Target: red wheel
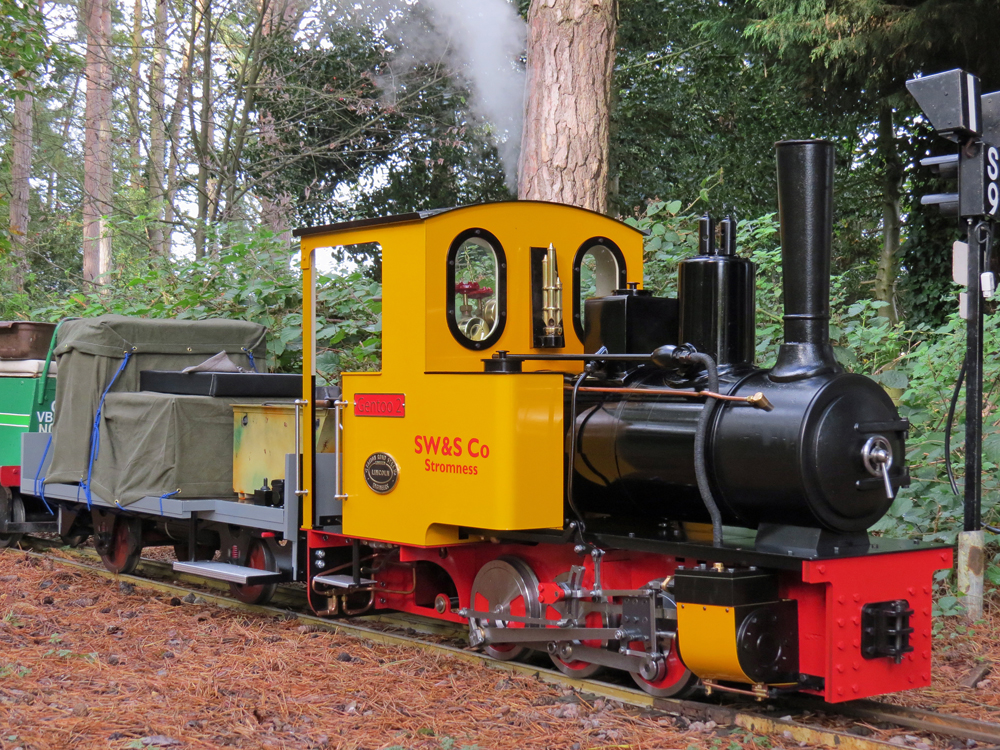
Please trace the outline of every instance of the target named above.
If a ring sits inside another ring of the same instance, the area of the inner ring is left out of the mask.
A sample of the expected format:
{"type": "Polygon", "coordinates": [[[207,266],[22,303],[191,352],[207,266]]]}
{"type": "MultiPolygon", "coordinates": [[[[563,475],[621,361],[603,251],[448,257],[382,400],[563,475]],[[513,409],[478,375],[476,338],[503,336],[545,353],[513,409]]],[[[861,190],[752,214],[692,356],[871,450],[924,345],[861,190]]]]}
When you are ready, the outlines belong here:
{"type": "MultiPolygon", "coordinates": [[[[699,682],[698,678],[688,670],[679,657],[675,638],[670,640],[670,647],[664,660],[659,663],[655,676],[648,678],[637,672],[630,673],[635,683],[646,692],[656,697],[665,698],[671,697],[680,698],[689,696],[697,690],[699,682]]],[[[645,651],[645,645],[643,641],[635,641],[630,643],[630,649],[638,651],[645,651]]]]}
{"type": "Polygon", "coordinates": [[[116,515],[114,520],[110,539],[104,551],[98,550],[103,563],[109,571],[119,574],[132,574],[136,570],[142,551],[142,535],[140,518],[116,515]]]}
{"type": "MultiPolygon", "coordinates": [[[[257,584],[242,584],[230,583],[231,594],[238,600],[247,604],[263,604],[268,602],[276,591],[277,583],[257,584]]],[[[277,571],[276,561],[266,542],[259,540],[252,540],[246,558],[245,565],[260,570],[277,571]]]]}
{"type": "MultiPolygon", "coordinates": [[[[595,664],[583,660],[575,659],[566,660],[561,657],[557,650],[555,654],[550,651],[550,657],[554,665],[564,674],[579,679],[585,679],[593,676],[602,670],[602,665],[595,664]]],[[[585,619],[585,626],[590,627],[604,627],[604,621],[600,612],[589,612],[585,619]]],[[[595,639],[589,639],[573,643],[595,648],[606,648],[608,642],[595,639]]]]}
{"type": "MultiPolygon", "coordinates": [[[[512,616],[538,618],[542,616],[542,606],[538,598],[538,579],[525,561],[515,557],[504,556],[485,564],[477,574],[473,584],[470,599],[473,610],[497,615],[496,619],[469,620],[472,627],[508,628],[524,628],[526,623],[507,619],[512,616]]],[[[497,660],[513,660],[524,654],[528,647],[514,643],[488,643],[483,646],[484,653],[497,660]]]]}

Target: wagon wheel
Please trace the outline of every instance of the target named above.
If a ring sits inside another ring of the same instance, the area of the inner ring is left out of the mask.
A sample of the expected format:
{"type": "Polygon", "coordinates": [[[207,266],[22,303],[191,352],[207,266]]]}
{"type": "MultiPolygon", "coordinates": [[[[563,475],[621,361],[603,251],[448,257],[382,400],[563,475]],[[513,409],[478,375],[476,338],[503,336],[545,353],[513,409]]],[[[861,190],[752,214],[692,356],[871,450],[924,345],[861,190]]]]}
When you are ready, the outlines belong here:
{"type": "MultiPolygon", "coordinates": [[[[254,605],[267,603],[276,592],[277,583],[253,584],[244,584],[230,583],[230,589],[233,596],[241,602],[254,605]]],[[[275,558],[265,541],[255,539],[250,542],[250,546],[245,561],[245,565],[256,569],[277,572],[277,566],[275,558]]]]}
{"type": "Polygon", "coordinates": [[[98,551],[104,565],[111,572],[121,574],[132,574],[136,569],[143,549],[141,520],[133,516],[127,516],[119,514],[115,516],[110,538],[103,552],[99,546],[98,551]]]}
{"type": "MultiPolygon", "coordinates": [[[[18,496],[14,496],[9,488],[0,485],[0,518],[4,518],[13,523],[25,523],[25,511],[22,499],[18,496]]],[[[23,537],[23,533],[1,533],[0,538],[0,548],[14,547],[23,537]]]]}
{"type": "Polygon", "coordinates": [[[75,548],[80,547],[90,538],[92,532],[83,520],[86,516],[80,516],[75,518],[66,534],[60,534],[60,539],[64,545],[75,548]]]}
{"type": "MultiPolygon", "coordinates": [[[[472,587],[470,601],[473,609],[498,615],[497,619],[483,619],[469,622],[474,626],[498,628],[524,628],[525,623],[504,620],[504,615],[513,616],[542,617],[542,608],[538,593],[538,579],[527,563],[517,557],[503,556],[484,565],[477,574],[472,587]]],[[[487,644],[483,649],[486,654],[498,660],[513,660],[524,654],[528,648],[517,644],[487,644]]]]}

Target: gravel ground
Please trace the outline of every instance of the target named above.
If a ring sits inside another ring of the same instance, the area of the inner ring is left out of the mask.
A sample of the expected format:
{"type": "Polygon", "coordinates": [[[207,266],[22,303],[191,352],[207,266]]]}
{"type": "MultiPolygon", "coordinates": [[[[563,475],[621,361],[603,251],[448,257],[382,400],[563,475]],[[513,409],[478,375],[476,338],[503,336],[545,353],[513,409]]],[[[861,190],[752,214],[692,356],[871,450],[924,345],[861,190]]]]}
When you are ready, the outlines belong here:
{"type": "Polygon", "coordinates": [[[1000,589],[987,589],[983,620],[971,625],[961,616],[941,617],[935,622],[939,631],[936,635],[931,687],[899,694],[884,699],[891,702],[1000,724],[1000,668],[995,667],[1000,663],[1000,589]],[[983,667],[990,668],[974,687],[965,686],[961,683],[971,677],[979,676],[983,667]]]}
{"type": "Polygon", "coordinates": [[[796,748],[783,738],[766,738],[597,700],[529,678],[426,653],[413,648],[375,645],[281,618],[257,616],[195,604],[10,550],[0,552],[0,749],[251,748],[310,750],[314,748],[471,750],[537,748],[556,750],[796,748]]]}

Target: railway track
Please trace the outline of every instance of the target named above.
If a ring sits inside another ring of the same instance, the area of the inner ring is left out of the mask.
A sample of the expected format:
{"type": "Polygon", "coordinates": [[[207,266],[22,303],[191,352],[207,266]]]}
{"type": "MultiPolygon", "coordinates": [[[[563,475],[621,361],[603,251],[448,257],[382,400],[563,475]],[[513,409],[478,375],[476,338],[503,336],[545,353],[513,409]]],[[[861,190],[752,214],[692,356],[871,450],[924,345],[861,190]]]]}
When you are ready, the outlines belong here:
{"type": "Polygon", "coordinates": [[[271,606],[247,605],[221,593],[229,585],[194,575],[173,571],[169,563],[143,558],[135,576],[116,575],[106,571],[93,549],[60,549],[69,556],[48,556],[57,543],[27,536],[20,545],[29,554],[50,557],[53,561],[111,579],[124,580],[171,595],[200,597],[205,604],[254,613],[292,617],[307,625],[357,637],[377,644],[411,646],[498,669],[534,676],[545,682],[573,688],[585,695],[609,699],[641,709],[699,721],[713,721],[720,726],[738,727],[756,734],[777,736],[809,746],[824,746],[856,750],[901,747],[888,741],[822,725],[824,720],[849,718],[864,730],[896,728],[931,734],[928,744],[941,746],[940,739],[974,741],[981,750],[1000,750],[1000,724],[868,700],[832,705],[808,696],[792,696],[760,704],[718,696],[719,702],[655,698],[638,689],[600,680],[570,678],[558,671],[538,664],[495,660],[461,645],[467,641],[466,631],[453,625],[400,614],[383,614],[340,620],[323,619],[308,612],[304,588],[287,585],[279,586],[271,606]]]}

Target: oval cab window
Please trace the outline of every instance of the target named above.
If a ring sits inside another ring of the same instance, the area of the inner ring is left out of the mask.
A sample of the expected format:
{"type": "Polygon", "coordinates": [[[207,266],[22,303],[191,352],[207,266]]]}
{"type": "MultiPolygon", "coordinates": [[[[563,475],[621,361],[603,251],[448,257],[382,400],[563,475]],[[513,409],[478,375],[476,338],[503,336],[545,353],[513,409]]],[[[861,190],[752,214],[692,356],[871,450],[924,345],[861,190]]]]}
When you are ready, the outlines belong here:
{"type": "Polygon", "coordinates": [[[573,299],[574,324],[581,340],[585,338],[584,323],[585,300],[608,296],[625,287],[627,278],[624,257],[620,249],[612,242],[604,238],[595,238],[583,244],[577,252],[574,264],[574,277],[576,293],[573,299]]]}
{"type": "Polygon", "coordinates": [[[448,258],[448,323],[453,335],[462,345],[472,349],[483,349],[497,342],[502,331],[506,315],[505,303],[506,261],[502,248],[496,238],[486,230],[474,229],[462,233],[453,243],[448,258]]]}

